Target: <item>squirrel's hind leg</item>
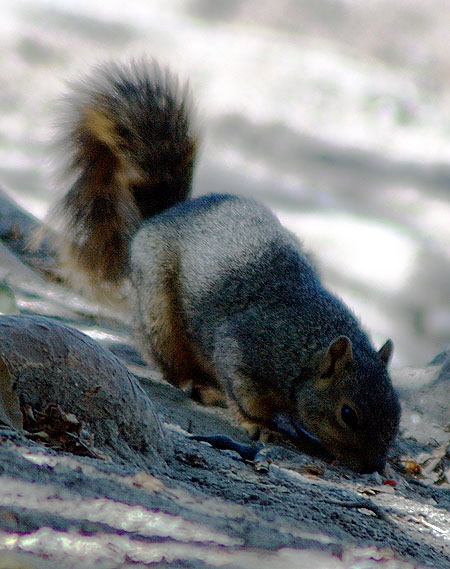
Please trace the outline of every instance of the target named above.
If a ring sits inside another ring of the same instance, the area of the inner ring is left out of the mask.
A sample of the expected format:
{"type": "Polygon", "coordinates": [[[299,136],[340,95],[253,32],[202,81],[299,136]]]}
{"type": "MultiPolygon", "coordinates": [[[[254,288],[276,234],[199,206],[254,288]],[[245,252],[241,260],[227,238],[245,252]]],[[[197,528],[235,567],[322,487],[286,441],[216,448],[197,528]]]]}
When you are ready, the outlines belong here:
{"type": "Polygon", "coordinates": [[[135,337],[144,358],[147,362],[156,364],[162,372],[166,380],[173,385],[185,389],[190,388],[191,397],[195,400],[206,405],[226,406],[226,399],[216,379],[202,367],[186,333],[176,292],[175,276],[171,279],[168,264],[164,262],[164,271],[160,269],[161,265],[149,262],[145,271],[141,269],[133,269],[132,279],[134,283],[135,298],[134,321],[135,337]]]}

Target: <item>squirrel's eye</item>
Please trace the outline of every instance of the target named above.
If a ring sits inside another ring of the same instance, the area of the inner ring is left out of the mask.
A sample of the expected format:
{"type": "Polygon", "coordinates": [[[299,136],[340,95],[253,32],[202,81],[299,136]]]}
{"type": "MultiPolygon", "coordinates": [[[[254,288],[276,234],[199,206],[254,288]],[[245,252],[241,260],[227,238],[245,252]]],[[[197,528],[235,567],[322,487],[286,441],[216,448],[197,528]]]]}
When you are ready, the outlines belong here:
{"type": "Polygon", "coordinates": [[[347,405],[343,405],[341,411],[341,417],[344,422],[350,429],[355,430],[358,428],[358,417],[355,411],[347,405]]]}

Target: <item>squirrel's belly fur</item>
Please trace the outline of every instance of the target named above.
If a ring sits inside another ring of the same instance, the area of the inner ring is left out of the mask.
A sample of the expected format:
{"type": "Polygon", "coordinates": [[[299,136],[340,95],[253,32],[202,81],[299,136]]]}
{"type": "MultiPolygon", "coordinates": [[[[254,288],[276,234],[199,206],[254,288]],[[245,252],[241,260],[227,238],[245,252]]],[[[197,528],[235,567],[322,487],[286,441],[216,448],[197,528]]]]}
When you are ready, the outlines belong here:
{"type": "Polygon", "coordinates": [[[226,396],[229,405],[246,426],[253,425],[292,432],[306,431],[333,455],[356,471],[381,470],[399,428],[400,406],[386,369],[393,348],[390,340],[377,352],[350,310],[324,287],[299,242],[265,207],[255,201],[231,195],[212,195],[189,199],[198,138],[192,124],[188,89],[179,85],[176,78],[153,62],[141,61],[125,65],[112,63],[99,67],[66,97],[66,117],[62,143],[70,160],[64,166],[73,183],[53,211],[52,217],[61,227],[60,255],[78,281],[81,274],[89,285],[109,295],[126,279],[131,279],[136,339],[145,358],[156,362],[169,382],[181,387],[190,385],[201,400],[212,402],[226,396]]]}

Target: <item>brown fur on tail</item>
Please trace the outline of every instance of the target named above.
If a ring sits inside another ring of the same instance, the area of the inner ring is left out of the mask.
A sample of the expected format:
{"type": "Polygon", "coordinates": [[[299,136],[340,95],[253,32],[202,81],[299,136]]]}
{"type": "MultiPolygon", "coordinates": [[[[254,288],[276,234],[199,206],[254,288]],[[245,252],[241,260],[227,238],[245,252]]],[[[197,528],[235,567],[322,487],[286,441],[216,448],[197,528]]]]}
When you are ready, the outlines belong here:
{"type": "Polygon", "coordinates": [[[111,63],[97,67],[80,82],[73,84],[71,93],[64,99],[65,113],[65,127],[59,144],[66,157],[64,175],[73,178],[69,191],[59,200],[49,218],[61,228],[61,241],[58,245],[62,262],[68,267],[71,281],[86,286],[94,290],[113,291],[127,275],[129,244],[137,229],[146,219],[187,198],[190,193],[197,142],[192,126],[189,92],[187,86],[180,87],[171,73],[148,61],[135,61],[128,65],[111,63]]]}

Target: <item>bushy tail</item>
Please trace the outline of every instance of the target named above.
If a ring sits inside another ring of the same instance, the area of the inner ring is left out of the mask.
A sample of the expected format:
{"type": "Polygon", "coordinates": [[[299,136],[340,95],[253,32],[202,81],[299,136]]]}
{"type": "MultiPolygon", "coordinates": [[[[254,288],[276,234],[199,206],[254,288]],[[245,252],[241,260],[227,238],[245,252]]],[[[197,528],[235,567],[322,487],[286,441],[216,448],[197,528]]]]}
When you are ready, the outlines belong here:
{"type": "Polygon", "coordinates": [[[49,219],[61,229],[60,257],[69,270],[71,282],[88,284],[93,289],[114,290],[128,273],[128,257],[130,240],[143,221],[190,196],[197,141],[192,131],[189,89],[185,86],[180,86],[176,78],[153,62],[136,61],[126,65],[111,63],[95,68],[90,75],[72,86],[72,91],[63,101],[65,114],[62,135],[58,143],[65,156],[64,177],[71,177],[71,187],[55,206],[49,219]]]}

